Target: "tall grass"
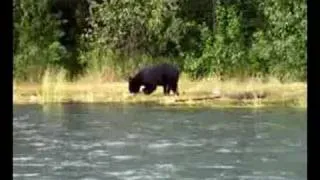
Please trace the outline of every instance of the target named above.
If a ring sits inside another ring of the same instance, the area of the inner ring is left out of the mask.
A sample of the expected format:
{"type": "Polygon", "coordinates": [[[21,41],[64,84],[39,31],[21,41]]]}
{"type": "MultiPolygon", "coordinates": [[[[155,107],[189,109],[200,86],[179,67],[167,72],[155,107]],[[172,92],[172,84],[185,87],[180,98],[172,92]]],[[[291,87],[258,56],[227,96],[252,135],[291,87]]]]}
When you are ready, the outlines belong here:
{"type": "Polygon", "coordinates": [[[59,102],[63,99],[64,95],[63,88],[67,81],[66,78],[66,71],[62,69],[58,70],[50,68],[46,70],[42,79],[41,90],[41,101],[42,103],[59,102]]]}

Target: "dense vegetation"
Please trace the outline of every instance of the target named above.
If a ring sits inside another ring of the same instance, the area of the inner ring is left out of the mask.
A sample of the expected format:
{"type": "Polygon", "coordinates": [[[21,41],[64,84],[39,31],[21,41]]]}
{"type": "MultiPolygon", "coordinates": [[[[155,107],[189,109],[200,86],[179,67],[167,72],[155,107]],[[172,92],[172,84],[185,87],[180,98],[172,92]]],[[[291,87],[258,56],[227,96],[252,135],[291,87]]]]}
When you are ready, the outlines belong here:
{"type": "Polygon", "coordinates": [[[193,78],[201,78],[211,76],[215,76],[223,78],[234,77],[263,76],[274,76],[284,80],[306,80],[306,3],[302,0],[269,0],[265,1],[255,0],[115,0],[87,0],[14,0],[14,79],[21,81],[40,81],[47,68],[65,69],[72,80],[87,73],[113,73],[118,77],[125,77],[141,66],[162,61],[168,61],[178,64],[182,70],[193,78]]]}

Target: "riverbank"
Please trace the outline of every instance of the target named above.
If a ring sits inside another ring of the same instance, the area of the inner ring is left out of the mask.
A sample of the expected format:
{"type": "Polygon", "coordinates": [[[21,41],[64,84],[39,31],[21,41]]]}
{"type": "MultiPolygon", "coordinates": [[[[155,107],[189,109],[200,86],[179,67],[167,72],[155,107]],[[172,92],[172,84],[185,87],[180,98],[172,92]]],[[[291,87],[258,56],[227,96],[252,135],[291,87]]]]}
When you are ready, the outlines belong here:
{"type": "Polygon", "coordinates": [[[148,96],[141,93],[135,96],[131,96],[128,92],[128,86],[127,82],[108,82],[80,81],[71,83],[62,81],[50,82],[45,81],[41,84],[14,83],[13,100],[13,104],[35,104],[58,103],[125,103],[129,104],[134,103],[153,103],[163,105],[209,106],[210,107],[252,107],[256,108],[270,106],[288,106],[300,108],[306,108],[307,88],[307,84],[302,82],[286,83],[281,83],[275,79],[264,82],[258,79],[251,79],[243,81],[235,80],[222,81],[214,79],[195,81],[191,81],[187,79],[181,79],[179,83],[180,96],[163,96],[163,91],[162,87],[158,87],[154,93],[148,96]]]}

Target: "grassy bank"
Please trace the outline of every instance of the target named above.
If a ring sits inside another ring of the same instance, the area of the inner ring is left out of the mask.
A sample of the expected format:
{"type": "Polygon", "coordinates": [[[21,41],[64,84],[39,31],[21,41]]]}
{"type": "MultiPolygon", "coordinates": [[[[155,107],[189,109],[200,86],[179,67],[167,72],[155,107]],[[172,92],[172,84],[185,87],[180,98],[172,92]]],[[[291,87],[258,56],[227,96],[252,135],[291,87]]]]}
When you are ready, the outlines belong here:
{"type": "Polygon", "coordinates": [[[126,81],[105,82],[101,79],[93,77],[87,77],[75,82],[66,82],[63,77],[64,73],[59,73],[53,77],[49,74],[45,75],[42,83],[37,84],[19,83],[14,83],[13,100],[14,104],[22,104],[35,103],[39,104],[52,103],[74,103],[78,102],[85,103],[105,103],[110,102],[129,103],[153,103],[163,105],[175,105],[221,107],[251,107],[256,108],[270,106],[288,106],[302,108],[306,108],[306,91],[307,87],[306,83],[301,82],[285,83],[281,83],[275,79],[270,79],[264,82],[259,79],[235,80],[221,81],[217,79],[209,79],[198,81],[191,81],[183,76],[179,82],[180,96],[163,96],[163,91],[162,87],[158,87],[155,93],[149,96],[141,94],[132,97],[128,92],[128,85],[126,81]]]}

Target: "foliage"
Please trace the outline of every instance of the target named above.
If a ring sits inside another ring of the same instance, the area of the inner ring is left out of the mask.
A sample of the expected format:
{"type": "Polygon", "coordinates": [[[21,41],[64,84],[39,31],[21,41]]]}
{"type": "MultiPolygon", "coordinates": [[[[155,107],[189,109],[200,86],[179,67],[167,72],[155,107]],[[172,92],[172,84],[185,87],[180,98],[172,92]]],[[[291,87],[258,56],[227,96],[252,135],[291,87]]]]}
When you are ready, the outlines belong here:
{"type": "Polygon", "coordinates": [[[276,0],[261,1],[255,0],[205,0],[201,1],[191,0],[103,0],[95,1],[91,0],[89,5],[84,1],[69,0],[65,1],[53,0],[38,1],[32,0],[16,0],[14,12],[14,42],[15,64],[14,77],[22,80],[39,79],[49,64],[64,67],[71,74],[80,74],[83,68],[88,73],[97,72],[103,74],[107,69],[120,76],[124,77],[132,73],[142,66],[166,61],[178,64],[184,72],[194,78],[202,78],[212,76],[217,76],[222,78],[235,77],[262,76],[274,76],[284,80],[306,80],[306,3],[301,0],[294,1],[276,0]],[[50,12],[49,7],[56,1],[61,3],[54,13],[62,12],[62,17],[54,18],[50,12]]]}
{"type": "Polygon", "coordinates": [[[294,1],[290,2],[275,0],[270,0],[266,2],[251,1],[241,2],[231,2],[223,4],[218,0],[216,10],[217,23],[215,33],[205,41],[205,48],[200,57],[195,57],[190,54],[186,60],[187,64],[186,69],[192,77],[196,78],[213,75],[224,76],[241,76],[270,75],[278,77],[283,80],[287,80],[291,79],[298,80],[306,80],[306,4],[302,1],[294,1]],[[250,18],[251,14],[246,10],[238,9],[242,7],[250,7],[250,3],[254,3],[256,12],[254,17],[250,18]],[[264,22],[262,25],[257,19],[264,22]],[[246,2],[246,6],[241,5],[246,2]]]}
{"type": "Polygon", "coordinates": [[[14,3],[14,74],[15,78],[22,80],[39,81],[48,65],[60,65],[65,57],[67,57],[68,53],[58,40],[62,34],[58,27],[59,27],[59,22],[48,12],[48,0],[39,1],[29,0],[16,0],[14,3]]]}

